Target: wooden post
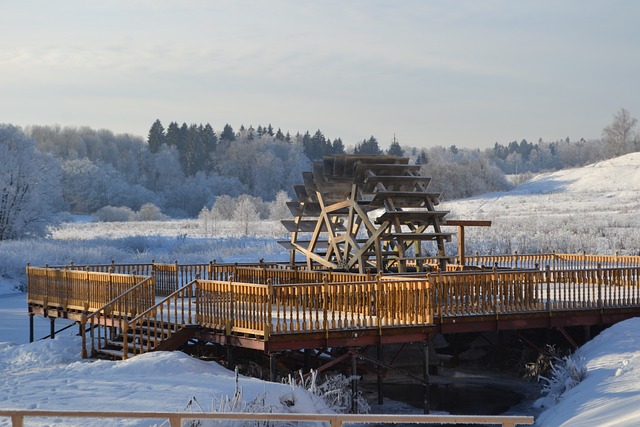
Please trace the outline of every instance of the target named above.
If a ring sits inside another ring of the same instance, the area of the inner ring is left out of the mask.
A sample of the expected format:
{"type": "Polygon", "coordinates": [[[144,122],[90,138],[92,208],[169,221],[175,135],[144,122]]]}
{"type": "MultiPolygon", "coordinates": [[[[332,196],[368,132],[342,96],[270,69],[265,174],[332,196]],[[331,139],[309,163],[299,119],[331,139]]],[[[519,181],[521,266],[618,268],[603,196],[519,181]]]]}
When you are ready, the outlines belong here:
{"type": "Polygon", "coordinates": [[[303,370],[305,373],[310,372],[310,364],[311,350],[309,349],[304,349],[303,358],[304,356],[303,363],[303,370]]]}
{"type": "Polygon", "coordinates": [[[50,317],[50,338],[53,339],[55,338],[55,317],[50,317]]]}
{"type": "Polygon", "coordinates": [[[355,414],[358,413],[357,396],[358,392],[357,375],[357,355],[354,348],[351,354],[351,368],[352,372],[351,387],[352,394],[351,399],[351,413],[355,414]]]}
{"type": "Polygon", "coordinates": [[[272,382],[276,382],[277,378],[277,358],[275,353],[270,353],[269,356],[270,376],[270,381],[272,382]]]}
{"type": "Polygon", "coordinates": [[[429,414],[430,410],[429,401],[429,387],[430,383],[429,372],[429,343],[428,341],[422,345],[423,360],[423,364],[424,396],[424,414],[429,414]]]}
{"type": "MultiPolygon", "coordinates": [[[[377,369],[377,386],[378,404],[381,405],[384,403],[383,386],[383,374],[382,369],[380,364],[378,364],[377,369]]],[[[383,362],[383,346],[379,343],[377,346],[377,359],[379,362],[383,362]]]]}
{"type": "Polygon", "coordinates": [[[34,342],[34,314],[30,312],[29,315],[29,342],[32,343],[34,342]]]}
{"type": "Polygon", "coordinates": [[[458,243],[459,265],[464,266],[465,264],[465,229],[463,225],[459,225],[458,228],[458,243]]]}

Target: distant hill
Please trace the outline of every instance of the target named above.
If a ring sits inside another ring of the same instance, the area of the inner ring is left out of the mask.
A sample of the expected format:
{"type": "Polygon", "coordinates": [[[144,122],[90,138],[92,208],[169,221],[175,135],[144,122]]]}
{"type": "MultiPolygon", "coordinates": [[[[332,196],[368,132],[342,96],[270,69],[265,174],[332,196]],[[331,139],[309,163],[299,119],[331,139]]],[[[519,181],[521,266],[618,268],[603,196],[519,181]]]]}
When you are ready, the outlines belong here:
{"type": "Polygon", "coordinates": [[[640,153],[631,153],[623,156],[583,167],[538,175],[510,191],[490,194],[444,203],[440,208],[452,211],[447,218],[486,219],[493,221],[492,230],[480,230],[475,233],[477,238],[497,238],[497,229],[503,230],[500,244],[494,242],[495,249],[524,252],[545,252],[549,250],[578,252],[582,251],[604,253],[640,253],[640,168],[640,153]]]}

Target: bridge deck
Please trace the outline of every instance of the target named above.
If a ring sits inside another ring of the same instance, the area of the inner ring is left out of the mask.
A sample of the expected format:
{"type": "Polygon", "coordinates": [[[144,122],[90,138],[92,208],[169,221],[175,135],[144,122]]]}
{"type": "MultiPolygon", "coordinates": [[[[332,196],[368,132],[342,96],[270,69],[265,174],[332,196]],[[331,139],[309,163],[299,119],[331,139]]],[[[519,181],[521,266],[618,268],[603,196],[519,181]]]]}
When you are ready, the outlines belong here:
{"type": "MultiPolygon", "coordinates": [[[[68,318],[96,325],[144,330],[145,336],[159,336],[158,328],[169,329],[168,336],[183,328],[191,328],[195,337],[205,341],[272,352],[287,350],[427,341],[435,333],[452,333],[603,324],[609,324],[640,315],[640,267],[625,266],[566,269],[462,271],[422,274],[411,276],[390,275],[377,277],[319,272],[295,272],[265,268],[238,270],[227,278],[246,281],[196,279],[182,286],[165,298],[156,297],[154,276],[119,275],[81,271],[50,272],[29,268],[29,313],[68,318]],[[309,283],[289,283],[302,279],[309,283]]],[[[128,345],[134,354],[145,351],[144,343],[134,341],[128,345]]]]}

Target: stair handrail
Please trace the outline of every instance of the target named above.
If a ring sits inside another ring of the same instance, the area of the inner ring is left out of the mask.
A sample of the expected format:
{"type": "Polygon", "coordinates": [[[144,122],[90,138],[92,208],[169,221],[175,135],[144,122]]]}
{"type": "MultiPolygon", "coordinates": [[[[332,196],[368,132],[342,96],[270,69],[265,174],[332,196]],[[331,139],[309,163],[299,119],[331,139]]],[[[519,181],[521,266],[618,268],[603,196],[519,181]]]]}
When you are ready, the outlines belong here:
{"type": "MultiPolygon", "coordinates": [[[[134,305],[132,313],[125,310],[112,310],[113,306],[123,300],[132,293],[144,288],[149,292],[148,299],[155,302],[155,281],[153,276],[137,276],[133,275],[134,281],[138,278],[144,277],[144,279],[126,291],[117,296],[100,308],[88,314],[86,312],[82,314],[80,322],[81,326],[82,350],[81,354],[83,358],[87,358],[86,327],[86,323],[91,323],[90,333],[91,341],[91,354],[94,355],[96,351],[95,347],[94,324],[100,325],[101,317],[110,318],[109,322],[105,320],[102,321],[105,327],[109,323],[112,328],[123,323],[123,318],[131,317],[135,315],[140,307],[134,305]],[[113,314],[116,314],[117,321],[114,320],[113,314]]],[[[98,330],[98,341],[102,339],[100,330],[98,330]]]]}
{"type": "Polygon", "coordinates": [[[155,321],[160,320],[171,325],[171,328],[165,330],[168,334],[168,338],[181,327],[191,323],[193,318],[191,303],[195,298],[192,291],[192,287],[197,283],[198,279],[195,279],[190,282],[159,301],[141,313],[131,319],[126,320],[122,325],[123,343],[123,360],[127,359],[130,352],[135,355],[151,350],[151,340],[147,340],[146,351],[141,340],[132,340],[133,348],[129,351],[128,333],[132,326],[138,325],[141,331],[145,331],[148,337],[152,335],[157,338],[159,333],[157,322],[154,322],[153,329],[149,323],[143,324],[144,320],[155,316],[155,321]],[[171,318],[171,307],[166,311],[167,317],[165,320],[165,313],[163,307],[173,299],[175,301],[174,310],[174,319],[172,323],[171,318]],[[158,308],[160,311],[160,319],[157,318],[158,308]],[[178,305],[182,306],[178,315],[178,305]],[[185,305],[187,309],[187,315],[185,318],[185,305]]]}

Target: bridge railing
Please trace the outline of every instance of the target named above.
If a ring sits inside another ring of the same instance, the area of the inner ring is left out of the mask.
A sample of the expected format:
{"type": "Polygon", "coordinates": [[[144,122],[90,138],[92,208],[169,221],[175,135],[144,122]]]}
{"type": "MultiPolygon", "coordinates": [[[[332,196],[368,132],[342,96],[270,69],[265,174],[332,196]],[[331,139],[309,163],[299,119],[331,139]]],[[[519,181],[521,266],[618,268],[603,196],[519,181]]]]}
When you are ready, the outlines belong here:
{"type": "Polygon", "coordinates": [[[597,267],[588,269],[576,269],[554,270],[548,268],[543,271],[533,270],[499,270],[432,274],[428,275],[434,294],[434,310],[438,317],[447,317],[473,315],[505,314],[535,312],[546,312],[630,307],[640,307],[640,267],[630,267],[608,268],[597,267]]]}
{"type": "Polygon", "coordinates": [[[546,253],[540,254],[518,254],[517,252],[513,254],[499,255],[475,255],[465,257],[465,265],[481,268],[489,269],[494,268],[529,269],[543,269],[548,265],[552,270],[561,269],[576,269],[595,268],[599,265],[603,267],[629,267],[640,266],[640,256],[630,256],[615,254],[611,255],[579,254],[546,253]]]}
{"type": "Polygon", "coordinates": [[[311,422],[322,423],[331,427],[341,427],[346,424],[427,424],[437,425],[450,424],[481,425],[499,425],[505,427],[514,427],[518,425],[530,425],[534,424],[534,418],[530,416],[444,415],[408,415],[386,414],[318,414],[270,413],[203,413],[191,412],[187,413],[165,412],[134,412],[80,411],[44,410],[0,410],[0,417],[9,417],[11,427],[23,427],[25,418],[31,417],[46,418],[98,418],[105,419],[105,424],[116,425],[116,421],[132,419],[166,420],[159,425],[164,425],[167,419],[170,427],[181,427],[184,421],[205,420],[217,420],[226,424],[231,424],[232,420],[253,421],[261,425],[269,425],[280,422],[290,423],[301,422],[305,425],[311,422]]]}
{"type": "Polygon", "coordinates": [[[235,282],[209,281],[198,280],[195,287],[197,312],[196,322],[211,329],[233,333],[248,333],[268,339],[269,334],[277,334],[406,325],[423,325],[432,323],[432,305],[429,281],[424,279],[398,278],[382,280],[329,283],[326,279],[321,283],[264,285],[235,282]]]}
{"type": "MultiPolygon", "coordinates": [[[[86,331],[89,324],[90,340],[90,355],[95,355],[97,350],[106,346],[108,338],[116,336],[118,331],[122,333],[128,323],[128,321],[155,304],[155,286],[153,277],[146,277],[140,282],[126,290],[101,307],[89,313],[84,312],[81,317],[82,357],[86,358],[88,354],[86,331]]],[[[104,274],[102,273],[87,273],[91,274],[104,274]]]]}
{"type": "Polygon", "coordinates": [[[144,276],[62,269],[45,267],[33,267],[27,266],[27,302],[45,307],[55,307],[63,310],[90,311],[97,310],[121,294],[147,278],[144,276]]]}

